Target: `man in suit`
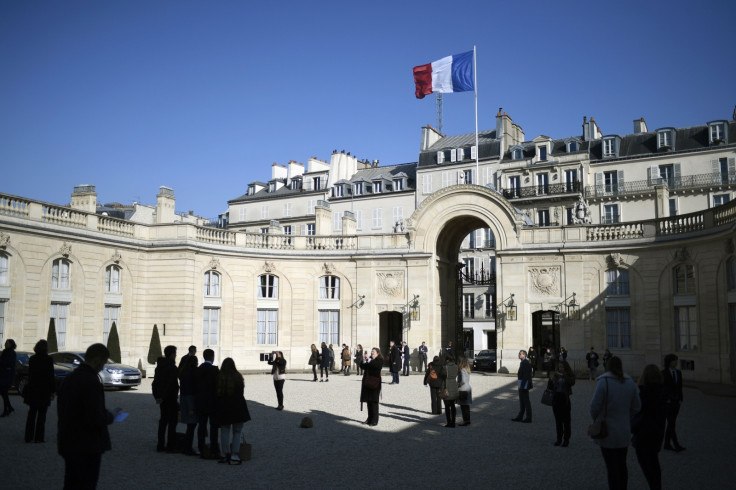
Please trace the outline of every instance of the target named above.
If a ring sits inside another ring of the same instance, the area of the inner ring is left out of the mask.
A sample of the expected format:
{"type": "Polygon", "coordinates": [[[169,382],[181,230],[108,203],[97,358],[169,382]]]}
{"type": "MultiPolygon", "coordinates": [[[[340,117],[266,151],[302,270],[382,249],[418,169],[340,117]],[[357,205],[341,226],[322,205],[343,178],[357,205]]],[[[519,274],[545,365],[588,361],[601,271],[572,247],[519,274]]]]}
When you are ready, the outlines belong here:
{"type": "Polygon", "coordinates": [[[586,355],[586,359],[590,374],[589,377],[590,380],[595,380],[597,376],[597,368],[599,364],[598,360],[599,358],[598,354],[595,351],[593,346],[590,350],[586,355]]]}
{"type": "Polygon", "coordinates": [[[423,340],[419,348],[420,362],[420,372],[424,372],[427,370],[428,356],[428,349],[423,340]]]}
{"type": "Polygon", "coordinates": [[[195,372],[194,390],[196,411],[198,418],[198,447],[201,459],[220,459],[218,439],[218,427],[214,420],[215,406],[217,391],[217,376],[220,370],[213,364],[215,352],[211,349],[206,349],[203,353],[203,362],[195,372]],[[209,451],[206,450],[205,440],[207,433],[207,424],[209,420],[209,451]]]}
{"type": "Polygon", "coordinates": [[[178,372],[175,362],[177,350],[175,346],[169,345],[164,350],[164,357],[160,357],[157,361],[152,389],[153,395],[160,408],[160,417],[158,429],[158,438],[157,451],[176,452],[176,426],[178,422],[178,405],[177,401],[179,389],[178,372]]]}
{"type": "Polygon", "coordinates": [[[110,354],[107,348],[102,344],[93,344],[86,350],[84,362],[75,370],[67,376],[60,389],[57,405],[58,417],[58,451],[65,461],[64,489],[96,488],[99,476],[102,452],[112,449],[107,425],[112,424],[115,415],[106,409],[104,390],[98,376],[110,354]]]}
{"type": "Polygon", "coordinates": [[[678,438],[676,432],[676,420],[679,413],[681,404],[683,400],[682,377],[681,371],[677,367],[678,357],[674,354],[667,354],[664,359],[664,368],[662,372],[663,377],[664,391],[666,399],[666,425],[664,445],[664,450],[673,450],[677,452],[683,451],[685,448],[679,444],[678,438]]]}
{"type": "Polygon", "coordinates": [[[197,350],[196,346],[192,345],[188,348],[188,354],[184,356],[180,359],[179,367],[180,371],[181,369],[186,357],[191,356],[195,358],[195,364],[199,365],[198,360],[198,359],[196,355],[197,350]]]}
{"type": "Polygon", "coordinates": [[[390,371],[392,375],[392,382],[388,384],[399,384],[399,373],[401,370],[401,349],[396,345],[394,341],[390,341],[389,351],[390,371]]]}
{"type": "Polygon", "coordinates": [[[529,395],[529,391],[532,387],[531,365],[527,358],[527,353],[524,349],[519,351],[520,366],[517,375],[518,380],[517,382],[519,394],[520,406],[520,410],[517,416],[511,421],[527,423],[532,423],[532,413],[529,395]]]}
{"type": "Polygon", "coordinates": [[[410,366],[410,349],[406,341],[402,341],[403,349],[403,376],[409,376],[410,366]]]}

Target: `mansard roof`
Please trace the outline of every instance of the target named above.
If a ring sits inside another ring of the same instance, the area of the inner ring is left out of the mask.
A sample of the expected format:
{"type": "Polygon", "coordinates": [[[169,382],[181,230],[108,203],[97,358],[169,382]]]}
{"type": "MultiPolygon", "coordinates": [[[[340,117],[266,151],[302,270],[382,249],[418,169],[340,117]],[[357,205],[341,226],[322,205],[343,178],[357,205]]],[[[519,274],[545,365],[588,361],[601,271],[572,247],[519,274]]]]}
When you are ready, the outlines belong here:
{"type": "MultiPolygon", "coordinates": [[[[457,148],[463,148],[475,146],[475,132],[452,136],[445,136],[437,141],[426,150],[420,152],[418,166],[423,167],[432,166],[437,164],[437,152],[457,148]]],[[[498,157],[500,149],[500,142],[496,137],[496,129],[483,131],[478,133],[478,156],[480,159],[498,157]]],[[[456,164],[462,162],[453,162],[445,161],[442,165],[456,164]]]]}

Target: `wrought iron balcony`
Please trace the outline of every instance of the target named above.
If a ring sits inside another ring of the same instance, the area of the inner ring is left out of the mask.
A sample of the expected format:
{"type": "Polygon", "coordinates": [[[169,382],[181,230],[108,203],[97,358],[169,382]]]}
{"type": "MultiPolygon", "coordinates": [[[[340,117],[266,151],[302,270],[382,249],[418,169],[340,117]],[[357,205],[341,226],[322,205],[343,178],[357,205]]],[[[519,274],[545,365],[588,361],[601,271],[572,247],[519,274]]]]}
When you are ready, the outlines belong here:
{"type": "Polygon", "coordinates": [[[580,193],[583,189],[581,182],[576,181],[567,183],[553,184],[547,184],[530,186],[518,187],[507,189],[502,189],[502,195],[508,199],[512,199],[534,197],[542,197],[547,196],[580,193]]]}

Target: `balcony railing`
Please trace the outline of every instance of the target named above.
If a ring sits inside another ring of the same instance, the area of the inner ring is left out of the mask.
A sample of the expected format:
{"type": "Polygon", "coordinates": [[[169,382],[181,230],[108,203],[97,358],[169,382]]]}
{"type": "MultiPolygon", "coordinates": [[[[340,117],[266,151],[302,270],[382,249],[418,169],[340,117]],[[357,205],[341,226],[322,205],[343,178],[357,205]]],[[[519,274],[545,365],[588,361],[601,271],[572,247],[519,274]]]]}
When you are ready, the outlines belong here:
{"type": "Polygon", "coordinates": [[[709,173],[668,178],[658,178],[636,181],[607,184],[601,184],[585,187],[585,194],[586,198],[633,194],[644,192],[653,192],[655,185],[667,185],[670,190],[700,188],[706,187],[736,184],[736,174],[709,173]]]}
{"type": "Polygon", "coordinates": [[[507,189],[502,189],[502,195],[508,199],[535,197],[539,197],[555,195],[572,194],[582,192],[584,186],[579,182],[574,182],[555,184],[546,184],[530,186],[518,187],[507,189]]]}

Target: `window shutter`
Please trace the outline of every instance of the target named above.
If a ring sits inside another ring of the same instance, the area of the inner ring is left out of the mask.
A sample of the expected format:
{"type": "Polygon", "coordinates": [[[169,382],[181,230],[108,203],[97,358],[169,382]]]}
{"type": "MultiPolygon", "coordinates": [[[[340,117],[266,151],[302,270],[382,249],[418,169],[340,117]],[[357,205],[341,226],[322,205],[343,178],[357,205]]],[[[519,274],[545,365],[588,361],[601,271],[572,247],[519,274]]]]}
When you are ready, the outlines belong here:
{"type": "Polygon", "coordinates": [[[471,146],[471,159],[476,160],[477,158],[477,146],[471,146]]]}
{"type": "Polygon", "coordinates": [[[659,170],[658,166],[654,165],[651,165],[647,170],[647,176],[648,184],[651,185],[656,185],[658,182],[659,174],[659,170]]]}
{"type": "Polygon", "coordinates": [[[306,224],[302,224],[300,228],[300,235],[305,236],[307,233],[307,226],[306,224]]]}
{"type": "Polygon", "coordinates": [[[624,187],[624,171],[622,170],[618,170],[617,173],[617,180],[618,192],[616,192],[620,194],[623,193],[624,187]]]}
{"type": "Polygon", "coordinates": [[[437,154],[437,163],[439,164],[444,163],[445,156],[443,151],[438,151],[437,154]]]}
{"type": "Polygon", "coordinates": [[[457,184],[461,184],[464,183],[464,175],[462,171],[458,171],[457,174],[457,184]]]}
{"type": "Polygon", "coordinates": [[[682,186],[681,185],[681,164],[679,163],[674,163],[673,166],[673,186],[678,187],[682,186]]]}
{"type": "Polygon", "coordinates": [[[732,176],[736,175],[736,157],[729,157],[727,161],[729,178],[729,184],[732,180],[733,182],[734,177],[732,176]]]}
{"type": "Polygon", "coordinates": [[[451,149],[450,152],[450,161],[452,162],[456,162],[457,160],[457,150],[455,149],[451,149]]]}
{"type": "Polygon", "coordinates": [[[604,181],[603,172],[596,172],[595,175],[596,195],[600,195],[604,193],[604,181]]]}
{"type": "Polygon", "coordinates": [[[717,185],[720,184],[721,179],[720,172],[720,165],[718,160],[717,159],[713,159],[712,161],[711,159],[712,175],[712,183],[717,185]]]}

